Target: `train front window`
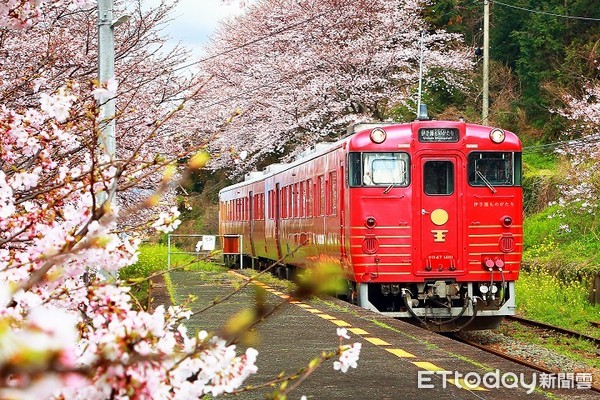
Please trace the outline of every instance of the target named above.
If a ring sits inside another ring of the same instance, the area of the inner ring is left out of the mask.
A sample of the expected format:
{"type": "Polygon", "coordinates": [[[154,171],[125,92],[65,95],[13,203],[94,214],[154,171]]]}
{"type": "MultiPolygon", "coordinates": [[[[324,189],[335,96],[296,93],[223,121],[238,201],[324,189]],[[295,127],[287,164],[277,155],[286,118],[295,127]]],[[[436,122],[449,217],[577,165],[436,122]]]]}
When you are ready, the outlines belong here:
{"type": "Polygon", "coordinates": [[[423,172],[424,186],[424,190],[427,195],[451,195],[454,191],[454,164],[449,161],[427,161],[424,165],[423,172]]]}
{"type": "Polygon", "coordinates": [[[469,184],[472,186],[512,186],[521,184],[521,153],[505,152],[471,152],[468,158],[468,172],[469,184]]]}
{"type": "Polygon", "coordinates": [[[401,152],[379,152],[375,153],[349,153],[349,185],[353,187],[362,186],[387,186],[392,185],[400,187],[405,187],[409,185],[409,154],[401,152]]]}

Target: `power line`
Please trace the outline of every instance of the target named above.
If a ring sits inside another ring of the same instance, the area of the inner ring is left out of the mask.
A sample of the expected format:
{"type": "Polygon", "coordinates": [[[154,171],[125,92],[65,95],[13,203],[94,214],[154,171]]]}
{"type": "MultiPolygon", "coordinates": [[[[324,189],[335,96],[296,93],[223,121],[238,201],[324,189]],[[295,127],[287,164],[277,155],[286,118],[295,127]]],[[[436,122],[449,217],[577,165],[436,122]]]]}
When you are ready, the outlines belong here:
{"type": "Polygon", "coordinates": [[[532,13],[545,15],[557,17],[562,18],[579,20],[596,21],[600,21],[600,19],[598,18],[583,17],[577,16],[565,15],[535,10],[530,9],[505,3],[498,1],[494,1],[494,3],[502,5],[511,8],[529,12],[532,13]]]}
{"type": "Polygon", "coordinates": [[[600,138],[598,135],[595,134],[587,136],[581,138],[573,139],[562,141],[543,144],[539,145],[525,146],[523,148],[524,150],[548,148],[554,148],[559,147],[562,145],[570,145],[581,144],[594,143],[598,143],[600,138]]]}

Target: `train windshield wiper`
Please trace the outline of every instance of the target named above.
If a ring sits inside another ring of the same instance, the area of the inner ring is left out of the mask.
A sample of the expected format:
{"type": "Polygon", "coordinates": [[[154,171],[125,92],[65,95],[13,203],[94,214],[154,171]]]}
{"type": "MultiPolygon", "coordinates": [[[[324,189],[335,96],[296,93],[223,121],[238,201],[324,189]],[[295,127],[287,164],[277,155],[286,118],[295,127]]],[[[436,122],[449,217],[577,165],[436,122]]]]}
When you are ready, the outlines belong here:
{"type": "Polygon", "coordinates": [[[481,178],[481,179],[485,184],[492,192],[492,193],[496,193],[496,189],[494,187],[479,170],[476,170],[475,172],[477,176],[481,178]]]}
{"type": "Polygon", "coordinates": [[[392,181],[386,188],[383,192],[383,194],[387,194],[393,187],[399,183],[394,178],[392,174],[392,181]]]}

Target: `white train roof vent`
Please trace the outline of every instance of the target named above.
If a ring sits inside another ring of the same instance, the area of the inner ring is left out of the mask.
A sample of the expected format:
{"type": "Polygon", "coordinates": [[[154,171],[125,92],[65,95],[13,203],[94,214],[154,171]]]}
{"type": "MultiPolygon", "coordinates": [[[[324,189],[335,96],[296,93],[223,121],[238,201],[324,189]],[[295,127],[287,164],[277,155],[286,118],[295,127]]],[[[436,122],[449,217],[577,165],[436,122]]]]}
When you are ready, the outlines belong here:
{"type": "Polygon", "coordinates": [[[243,180],[248,181],[253,180],[262,177],[264,174],[264,172],[260,171],[252,171],[250,172],[245,174],[245,179],[243,180]]]}
{"type": "Polygon", "coordinates": [[[389,125],[383,122],[370,122],[368,123],[359,123],[351,125],[347,127],[347,135],[351,135],[360,131],[368,129],[372,129],[383,126],[387,125],[389,125]]]}
{"type": "Polygon", "coordinates": [[[334,143],[321,142],[323,143],[318,143],[315,145],[314,152],[320,152],[329,149],[333,144],[334,143]]]}
{"type": "Polygon", "coordinates": [[[264,174],[266,174],[280,170],[284,168],[287,164],[281,163],[276,163],[267,166],[264,171],[264,174]]]}

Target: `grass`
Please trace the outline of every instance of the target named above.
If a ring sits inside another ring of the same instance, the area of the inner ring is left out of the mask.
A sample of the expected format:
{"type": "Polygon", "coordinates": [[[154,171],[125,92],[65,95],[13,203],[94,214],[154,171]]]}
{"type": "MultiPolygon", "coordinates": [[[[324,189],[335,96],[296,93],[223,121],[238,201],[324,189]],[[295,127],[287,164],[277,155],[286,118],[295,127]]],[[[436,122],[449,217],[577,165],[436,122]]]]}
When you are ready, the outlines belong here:
{"type": "Polygon", "coordinates": [[[589,286],[576,279],[563,280],[546,269],[537,266],[527,271],[522,271],[516,285],[516,291],[518,311],[524,317],[573,330],[600,338],[600,332],[590,323],[600,321],[600,305],[594,306],[588,302],[589,286]]]}
{"type": "MultiPolygon", "coordinates": [[[[131,293],[141,305],[147,305],[149,284],[148,277],[168,270],[168,246],[161,244],[142,244],[139,249],[139,256],[136,263],[124,268],[119,271],[119,279],[131,285],[131,293]]],[[[212,263],[200,260],[195,256],[188,254],[177,253],[171,255],[171,269],[175,268],[179,268],[192,271],[198,270],[207,271],[217,271],[220,267],[212,263]]],[[[164,274],[165,282],[170,293],[173,293],[172,285],[168,274],[164,274]]]]}

